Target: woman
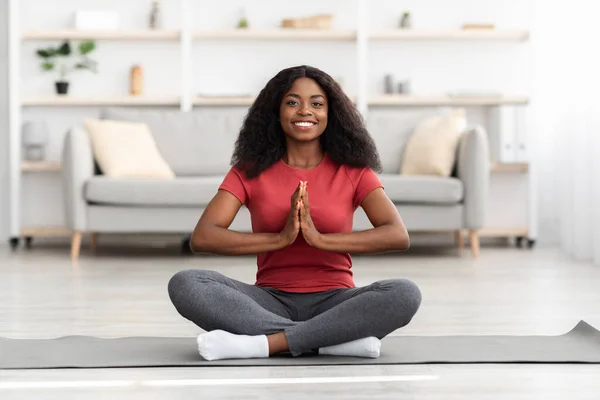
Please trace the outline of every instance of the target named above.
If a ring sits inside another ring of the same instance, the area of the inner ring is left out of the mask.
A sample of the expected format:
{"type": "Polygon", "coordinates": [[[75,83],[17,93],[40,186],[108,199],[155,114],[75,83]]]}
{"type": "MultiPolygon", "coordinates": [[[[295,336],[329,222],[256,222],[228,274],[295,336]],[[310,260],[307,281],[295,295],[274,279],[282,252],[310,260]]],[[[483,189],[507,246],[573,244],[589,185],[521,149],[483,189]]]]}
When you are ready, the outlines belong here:
{"type": "Polygon", "coordinates": [[[230,170],[200,218],[190,240],[192,251],[227,255],[257,255],[257,283],[250,285],[234,280],[214,271],[190,270],[177,273],[169,282],[169,295],[178,312],[207,332],[198,337],[199,352],[205,360],[266,357],[287,351],[294,356],[316,351],[320,354],[366,357],[379,357],[380,339],[410,322],[420,306],[421,293],[414,283],[403,279],[384,280],[359,288],[354,286],[350,253],[372,253],[403,250],[409,248],[409,237],[396,208],[386,195],[375,172],[381,169],[376,147],[353,103],[329,75],[313,67],[301,66],[282,70],[269,81],[249,110],[236,142],[230,170]],[[235,232],[229,228],[242,204],[250,210],[253,233],[235,232]],[[353,213],[360,205],[374,227],[360,232],[352,232],[353,213]]]}

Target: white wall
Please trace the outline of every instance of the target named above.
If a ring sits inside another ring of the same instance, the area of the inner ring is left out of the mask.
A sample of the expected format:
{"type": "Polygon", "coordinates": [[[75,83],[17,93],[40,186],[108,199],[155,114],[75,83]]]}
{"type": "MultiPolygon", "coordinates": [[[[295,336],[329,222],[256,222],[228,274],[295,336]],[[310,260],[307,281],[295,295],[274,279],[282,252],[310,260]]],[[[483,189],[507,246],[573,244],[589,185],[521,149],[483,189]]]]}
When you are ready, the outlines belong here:
{"type": "MultiPolygon", "coordinates": [[[[410,79],[415,94],[438,94],[461,90],[488,90],[514,94],[529,94],[528,43],[476,42],[391,42],[373,43],[369,55],[368,94],[373,95],[383,92],[383,76],[389,72],[399,79],[410,79]]],[[[312,64],[343,80],[346,90],[351,94],[356,91],[356,51],[354,43],[216,41],[193,44],[193,93],[209,94],[256,93],[275,72],[292,64],[312,64]]],[[[178,42],[102,42],[94,56],[100,62],[100,73],[77,72],[71,79],[71,95],[127,94],[129,70],[133,63],[143,64],[145,93],[149,95],[172,95],[180,92],[180,58],[178,42]]],[[[411,10],[414,28],[458,28],[463,22],[494,22],[500,28],[528,28],[530,19],[529,0],[409,0],[401,2],[389,0],[370,0],[369,26],[372,30],[394,28],[404,10],[411,10]]],[[[274,0],[247,1],[241,0],[223,0],[216,2],[190,0],[193,7],[191,21],[195,28],[228,28],[234,26],[244,6],[252,28],[276,28],[282,18],[327,12],[335,14],[334,28],[356,28],[356,0],[306,0],[301,3],[291,3],[274,0]]],[[[66,28],[70,26],[73,12],[77,9],[111,9],[120,12],[122,28],[141,29],[146,27],[151,0],[62,0],[58,3],[39,0],[20,0],[22,29],[66,28]]],[[[55,175],[24,175],[22,224],[61,224],[64,219],[59,178],[55,175]]],[[[493,192],[498,201],[492,208],[491,224],[522,224],[527,218],[527,176],[501,175],[494,178],[493,192]]],[[[48,159],[59,159],[62,139],[67,128],[87,117],[97,115],[98,108],[36,108],[24,109],[23,119],[44,119],[50,123],[52,140],[48,149],[48,159]]],[[[23,45],[21,56],[22,69],[21,90],[24,95],[52,95],[54,76],[41,72],[34,51],[48,42],[28,42],[23,45]]],[[[165,28],[179,28],[179,0],[161,1],[165,28]]],[[[473,121],[486,123],[486,114],[484,109],[469,109],[473,121]]],[[[0,233],[7,224],[0,219],[0,233]]]]}
{"type": "Polygon", "coordinates": [[[9,162],[8,158],[9,152],[9,125],[8,118],[9,114],[8,99],[8,64],[7,60],[8,56],[8,29],[7,24],[8,4],[8,0],[0,0],[0,237],[2,241],[0,245],[8,235],[9,207],[9,198],[8,194],[9,182],[9,162]]]}

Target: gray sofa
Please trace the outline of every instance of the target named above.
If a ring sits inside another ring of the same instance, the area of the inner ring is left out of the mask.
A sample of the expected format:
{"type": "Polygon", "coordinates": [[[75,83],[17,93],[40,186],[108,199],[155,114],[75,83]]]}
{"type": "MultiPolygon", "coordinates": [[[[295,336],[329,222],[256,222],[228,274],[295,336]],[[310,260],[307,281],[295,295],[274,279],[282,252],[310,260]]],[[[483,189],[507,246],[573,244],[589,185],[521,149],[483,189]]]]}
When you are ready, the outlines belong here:
{"type": "MultiPolygon", "coordinates": [[[[75,127],[66,134],[63,149],[63,167],[62,171],[67,224],[73,233],[71,257],[78,259],[83,234],[91,234],[95,241],[95,233],[172,233],[189,234],[229,168],[229,162],[234,143],[246,110],[242,108],[195,110],[191,112],[124,109],[109,108],[101,111],[101,118],[125,121],[145,122],[149,125],[161,153],[178,176],[173,180],[158,180],[110,179],[100,174],[96,168],[88,135],[83,128],[75,127]]],[[[458,147],[455,173],[449,178],[426,176],[401,176],[399,172],[402,150],[415,124],[425,116],[425,112],[404,114],[393,109],[370,112],[367,123],[380,151],[384,170],[380,177],[388,195],[396,205],[409,231],[455,232],[461,245],[463,232],[468,232],[473,253],[476,257],[479,249],[477,230],[484,226],[489,180],[488,149],[487,135],[481,127],[473,127],[463,134],[458,147]]],[[[251,230],[248,211],[243,207],[230,228],[245,231],[251,230]]],[[[360,207],[355,214],[354,230],[370,229],[371,224],[360,207]]]]}

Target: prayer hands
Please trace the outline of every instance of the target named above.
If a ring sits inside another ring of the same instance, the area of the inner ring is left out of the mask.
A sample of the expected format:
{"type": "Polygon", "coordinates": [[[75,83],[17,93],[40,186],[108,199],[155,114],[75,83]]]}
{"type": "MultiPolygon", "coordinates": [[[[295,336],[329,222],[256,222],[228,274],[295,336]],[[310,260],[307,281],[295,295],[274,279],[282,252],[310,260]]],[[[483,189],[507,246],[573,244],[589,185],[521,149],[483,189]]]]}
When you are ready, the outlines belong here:
{"type": "Polygon", "coordinates": [[[300,222],[299,215],[301,206],[302,194],[302,187],[303,185],[301,181],[298,186],[294,192],[291,197],[291,208],[285,225],[283,229],[280,234],[283,245],[286,246],[291,244],[295,241],[300,230],[300,222]]]}
{"type": "Polygon", "coordinates": [[[321,233],[316,229],[312,220],[310,213],[310,206],[307,186],[307,182],[301,182],[301,202],[299,219],[300,221],[300,230],[305,240],[310,246],[318,248],[322,237],[321,233]]]}
{"type": "Polygon", "coordinates": [[[291,197],[291,208],[284,228],[280,234],[282,244],[285,246],[292,244],[296,239],[299,232],[302,232],[302,236],[309,245],[313,247],[319,247],[322,236],[315,227],[310,214],[310,205],[308,195],[307,182],[301,181],[291,197]]]}

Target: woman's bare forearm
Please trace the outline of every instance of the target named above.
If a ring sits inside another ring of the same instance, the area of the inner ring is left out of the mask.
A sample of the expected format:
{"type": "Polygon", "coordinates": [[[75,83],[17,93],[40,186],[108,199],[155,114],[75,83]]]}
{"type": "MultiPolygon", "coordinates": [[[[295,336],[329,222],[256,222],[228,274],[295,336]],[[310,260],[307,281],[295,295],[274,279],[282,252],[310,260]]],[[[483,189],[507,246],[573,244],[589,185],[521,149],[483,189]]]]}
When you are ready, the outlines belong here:
{"type": "Polygon", "coordinates": [[[286,244],[279,233],[250,233],[234,231],[229,229],[216,226],[201,229],[193,234],[190,241],[190,247],[193,252],[200,252],[217,254],[222,255],[255,255],[261,253],[277,250],[283,248],[286,244]]]}
{"type": "Polygon", "coordinates": [[[322,234],[317,247],[323,250],[342,253],[367,254],[406,250],[410,247],[410,243],[409,236],[404,227],[394,224],[380,226],[367,230],[348,233],[340,233],[322,234]]]}

